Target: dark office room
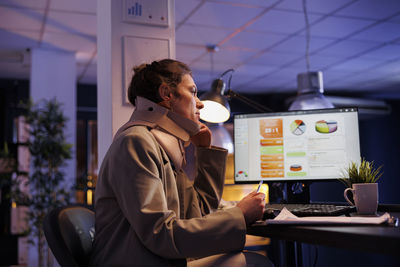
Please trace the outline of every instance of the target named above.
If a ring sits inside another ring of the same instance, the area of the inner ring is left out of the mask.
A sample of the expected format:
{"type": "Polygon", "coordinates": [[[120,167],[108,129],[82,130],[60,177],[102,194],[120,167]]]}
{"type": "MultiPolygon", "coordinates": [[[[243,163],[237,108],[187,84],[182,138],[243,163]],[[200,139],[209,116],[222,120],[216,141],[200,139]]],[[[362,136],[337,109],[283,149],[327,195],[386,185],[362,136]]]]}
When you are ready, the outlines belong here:
{"type": "Polygon", "coordinates": [[[277,267],[384,266],[400,266],[400,195],[399,154],[400,110],[400,0],[205,0],[1,0],[0,5],[0,266],[40,267],[75,266],[273,266],[277,267]]]}

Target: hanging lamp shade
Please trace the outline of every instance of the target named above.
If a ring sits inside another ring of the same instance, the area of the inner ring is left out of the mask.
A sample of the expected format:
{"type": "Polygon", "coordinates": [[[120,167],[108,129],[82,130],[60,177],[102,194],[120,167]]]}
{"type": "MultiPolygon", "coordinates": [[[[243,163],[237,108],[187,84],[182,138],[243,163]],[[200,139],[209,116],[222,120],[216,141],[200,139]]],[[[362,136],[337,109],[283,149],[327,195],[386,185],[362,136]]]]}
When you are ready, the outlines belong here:
{"type": "Polygon", "coordinates": [[[311,72],[299,73],[297,76],[298,94],[296,98],[292,103],[289,108],[289,110],[302,110],[319,109],[334,108],[334,106],[331,102],[327,100],[323,94],[324,93],[323,84],[323,79],[322,72],[318,71],[319,72],[311,72]]]}
{"type": "Polygon", "coordinates": [[[213,123],[219,123],[224,122],[228,120],[230,116],[230,107],[227,99],[224,95],[225,85],[224,81],[220,79],[217,79],[212,82],[211,90],[203,94],[200,99],[204,105],[203,109],[200,110],[200,118],[205,121],[213,123]]]}

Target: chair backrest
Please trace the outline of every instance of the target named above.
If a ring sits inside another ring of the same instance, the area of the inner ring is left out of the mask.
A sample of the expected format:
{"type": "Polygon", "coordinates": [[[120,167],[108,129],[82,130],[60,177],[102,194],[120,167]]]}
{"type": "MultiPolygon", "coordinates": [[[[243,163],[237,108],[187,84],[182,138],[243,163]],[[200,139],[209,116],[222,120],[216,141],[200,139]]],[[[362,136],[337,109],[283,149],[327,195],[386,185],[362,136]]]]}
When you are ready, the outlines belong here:
{"type": "Polygon", "coordinates": [[[69,206],[67,207],[57,208],[48,213],[44,220],[44,233],[50,248],[61,267],[84,266],[88,266],[92,249],[92,244],[94,236],[94,212],[86,208],[78,206],[69,206]]]}

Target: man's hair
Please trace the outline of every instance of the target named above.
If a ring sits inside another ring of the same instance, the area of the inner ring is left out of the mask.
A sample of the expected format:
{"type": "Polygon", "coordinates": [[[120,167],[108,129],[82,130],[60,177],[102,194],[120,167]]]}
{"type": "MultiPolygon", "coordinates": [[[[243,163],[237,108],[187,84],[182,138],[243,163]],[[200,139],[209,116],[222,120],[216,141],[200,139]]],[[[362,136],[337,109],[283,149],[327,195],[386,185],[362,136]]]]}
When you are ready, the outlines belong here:
{"type": "Polygon", "coordinates": [[[135,105],[136,96],[140,96],[157,103],[161,102],[162,98],[160,97],[158,89],[163,82],[165,83],[174,90],[176,89],[178,84],[182,81],[182,77],[186,74],[193,75],[190,69],[185,63],[170,59],[165,59],[158,61],[154,61],[150,64],[142,64],[133,68],[134,74],[131,80],[128,90],[128,98],[130,103],[135,105]]]}

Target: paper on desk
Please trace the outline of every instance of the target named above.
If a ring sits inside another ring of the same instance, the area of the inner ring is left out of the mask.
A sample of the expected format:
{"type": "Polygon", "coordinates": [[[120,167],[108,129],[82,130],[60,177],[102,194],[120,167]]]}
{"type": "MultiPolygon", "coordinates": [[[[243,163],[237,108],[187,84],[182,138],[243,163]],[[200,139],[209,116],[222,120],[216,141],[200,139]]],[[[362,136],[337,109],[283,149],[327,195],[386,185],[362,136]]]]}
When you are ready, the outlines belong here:
{"type": "Polygon", "coordinates": [[[263,222],[266,224],[380,224],[388,221],[391,216],[387,213],[386,213],[378,217],[354,217],[334,216],[312,217],[298,217],[293,214],[285,208],[283,208],[278,216],[273,219],[270,219],[263,222]]]}

